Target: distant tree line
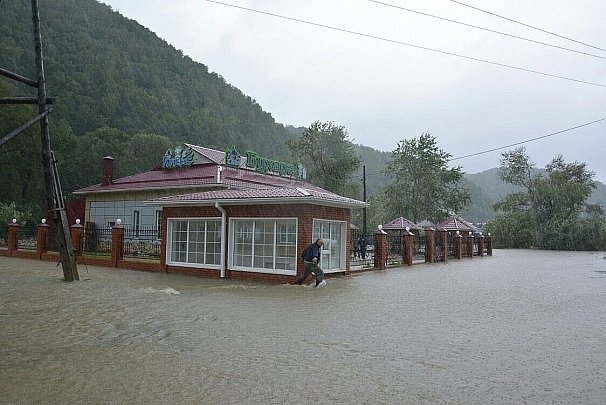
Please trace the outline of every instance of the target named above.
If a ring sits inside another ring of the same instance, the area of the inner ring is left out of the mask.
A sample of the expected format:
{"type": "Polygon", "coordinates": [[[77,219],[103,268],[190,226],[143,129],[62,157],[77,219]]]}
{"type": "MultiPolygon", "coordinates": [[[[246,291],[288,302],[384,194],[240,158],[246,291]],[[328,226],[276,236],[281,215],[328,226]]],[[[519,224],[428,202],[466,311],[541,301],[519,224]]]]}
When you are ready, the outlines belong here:
{"type": "Polygon", "coordinates": [[[519,187],[520,191],[508,194],[495,205],[498,215],[487,223],[487,231],[492,232],[497,244],[503,247],[522,248],[534,248],[560,250],[589,250],[594,251],[606,249],[606,220],[603,209],[600,205],[587,203],[596,185],[593,179],[594,173],[587,169],[586,163],[566,163],[561,155],[556,156],[542,171],[538,170],[522,146],[512,151],[502,153],[500,174],[502,181],[519,187]]]}

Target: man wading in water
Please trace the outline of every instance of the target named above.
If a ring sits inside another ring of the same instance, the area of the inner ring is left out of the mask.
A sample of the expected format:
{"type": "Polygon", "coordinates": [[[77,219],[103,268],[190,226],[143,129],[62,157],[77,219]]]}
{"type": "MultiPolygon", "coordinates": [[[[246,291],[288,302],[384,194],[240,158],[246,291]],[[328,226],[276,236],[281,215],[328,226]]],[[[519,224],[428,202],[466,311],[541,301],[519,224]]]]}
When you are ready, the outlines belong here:
{"type": "Polygon", "coordinates": [[[324,278],[324,272],[319,266],[320,257],[321,253],[321,248],[323,245],[323,240],[320,238],[311,244],[303,251],[302,256],[304,263],[304,273],[296,280],[295,284],[300,285],[311,273],[315,273],[316,277],[316,287],[322,286],[326,285],[326,283],[323,278],[324,278]]]}

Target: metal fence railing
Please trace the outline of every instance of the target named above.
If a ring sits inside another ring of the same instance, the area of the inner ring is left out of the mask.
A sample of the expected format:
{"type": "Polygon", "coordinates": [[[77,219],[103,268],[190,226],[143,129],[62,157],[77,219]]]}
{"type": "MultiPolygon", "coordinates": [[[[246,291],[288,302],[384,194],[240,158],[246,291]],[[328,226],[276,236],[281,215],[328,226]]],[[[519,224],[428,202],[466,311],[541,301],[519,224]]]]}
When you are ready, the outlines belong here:
{"type": "Polygon", "coordinates": [[[18,249],[23,250],[37,250],[37,235],[38,233],[37,224],[32,225],[27,225],[19,227],[17,233],[18,249]]]}
{"type": "Polygon", "coordinates": [[[148,258],[153,258],[160,259],[160,243],[156,243],[147,241],[141,241],[125,240],[123,243],[123,255],[126,256],[148,258]]]}
{"type": "Polygon", "coordinates": [[[112,235],[112,228],[95,228],[87,227],[82,234],[82,239],[81,244],[83,253],[109,254],[111,253],[112,235]]]}
{"type": "Polygon", "coordinates": [[[365,268],[374,266],[374,234],[365,234],[360,231],[356,230],[351,232],[351,241],[352,251],[350,259],[350,266],[353,268],[365,268]]]}

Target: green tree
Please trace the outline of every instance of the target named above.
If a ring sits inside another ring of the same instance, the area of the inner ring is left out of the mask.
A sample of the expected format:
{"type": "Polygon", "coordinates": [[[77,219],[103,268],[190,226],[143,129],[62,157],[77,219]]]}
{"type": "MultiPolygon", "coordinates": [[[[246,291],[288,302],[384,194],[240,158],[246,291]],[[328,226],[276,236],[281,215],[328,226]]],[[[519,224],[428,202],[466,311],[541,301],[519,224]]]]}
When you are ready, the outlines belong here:
{"type": "Polygon", "coordinates": [[[436,138],[429,133],[423,133],[417,138],[404,140],[398,143],[397,148],[391,152],[391,159],[384,172],[391,182],[383,189],[385,209],[392,219],[402,216],[414,222],[418,222],[425,219],[440,221],[452,214],[458,212],[470,202],[470,196],[468,190],[461,185],[464,174],[460,166],[449,168],[448,163],[451,155],[445,152],[437,146],[436,138]]]}
{"type": "Polygon", "coordinates": [[[494,206],[499,213],[489,224],[489,229],[493,231],[497,240],[502,238],[504,245],[510,247],[527,247],[534,246],[547,249],[570,250],[602,249],[605,245],[603,231],[606,223],[601,206],[588,204],[587,201],[596,185],[593,180],[594,173],[587,169],[586,163],[566,163],[561,155],[556,156],[542,171],[538,170],[527,154],[525,148],[521,147],[512,151],[502,153],[500,175],[502,181],[522,187],[521,191],[508,194],[494,206]],[[525,236],[516,240],[511,237],[514,233],[525,236]]]}
{"type": "MultiPolygon", "coordinates": [[[[3,173],[0,177],[0,201],[5,203],[16,202],[18,210],[30,204],[40,204],[44,199],[44,185],[41,155],[40,129],[39,125],[34,125],[3,144],[0,148],[0,169],[3,173]]],[[[24,105],[0,105],[0,138],[7,135],[37,115],[35,107],[24,105]]],[[[12,88],[0,79],[0,97],[10,97],[14,96],[12,88]]]]}
{"type": "Polygon", "coordinates": [[[345,127],[336,125],[332,122],[322,123],[318,121],[311,124],[297,140],[287,140],[286,143],[293,157],[303,163],[307,170],[307,180],[311,183],[330,191],[341,195],[360,199],[359,192],[360,188],[358,180],[353,181],[353,176],[359,168],[362,159],[357,155],[355,145],[349,140],[348,133],[345,127]]]}
{"type": "Polygon", "coordinates": [[[128,152],[130,156],[127,161],[128,165],[124,170],[130,174],[134,174],[144,172],[152,169],[158,166],[162,161],[164,155],[168,149],[174,146],[168,137],[155,134],[148,134],[141,133],[133,135],[128,145],[128,152]]]}

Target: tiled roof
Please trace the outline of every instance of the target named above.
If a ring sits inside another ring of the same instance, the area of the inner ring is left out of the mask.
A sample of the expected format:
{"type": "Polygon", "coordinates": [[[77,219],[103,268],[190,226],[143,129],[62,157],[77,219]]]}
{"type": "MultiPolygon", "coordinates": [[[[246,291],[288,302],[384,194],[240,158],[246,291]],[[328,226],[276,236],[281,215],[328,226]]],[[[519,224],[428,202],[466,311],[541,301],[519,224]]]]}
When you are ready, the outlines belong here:
{"type": "Polygon", "coordinates": [[[385,230],[405,230],[407,226],[411,230],[416,230],[421,229],[421,228],[411,221],[403,217],[398,217],[400,218],[395,219],[384,225],[383,225],[382,229],[385,230]]]}
{"type": "Polygon", "coordinates": [[[185,144],[214,163],[196,164],[192,166],[176,168],[165,168],[159,167],[150,171],[116,179],[107,185],[98,184],[76,190],[74,194],[84,194],[126,191],[165,189],[176,194],[183,188],[199,188],[199,192],[155,199],[149,202],[155,204],[167,204],[212,201],[230,201],[234,203],[251,199],[260,201],[272,199],[271,203],[293,198],[315,203],[321,202],[328,205],[355,207],[364,207],[366,203],[334,194],[321,188],[297,179],[262,173],[249,169],[228,167],[222,164],[224,157],[224,152],[214,150],[193,145],[185,144]],[[226,190],[204,191],[210,187],[214,189],[223,188],[226,190]]]}
{"type": "Polygon", "coordinates": [[[467,232],[471,231],[474,232],[478,229],[476,227],[463,220],[459,218],[453,218],[448,219],[441,223],[437,225],[437,229],[439,230],[454,231],[458,230],[463,232],[467,232]]]}
{"type": "Polygon", "coordinates": [[[224,163],[225,155],[225,151],[220,151],[204,147],[194,145],[185,143],[185,145],[191,148],[191,149],[215,163],[220,164],[224,163]]]}
{"type": "Polygon", "coordinates": [[[113,180],[111,184],[104,186],[100,183],[95,185],[76,190],[74,194],[86,194],[96,192],[108,192],[151,189],[166,188],[180,188],[192,186],[216,185],[217,171],[217,165],[210,164],[208,165],[199,165],[183,168],[171,168],[169,169],[159,168],[146,172],[113,180]]]}
{"type": "Polygon", "coordinates": [[[210,187],[208,186],[231,188],[263,188],[281,187],[292,188],[301,187],[321,191],[326,191],[320,188],[299,180],[267,174],[263,174],[252,170],[232,168],[215,164],[206,164],[180,168],[159,168],[146,172],[113,180],[111,184],[103,186],[101,183],[77,190],[74,194],[82,194],[151,189],[177,189],[187,187],[210,187]]]}
{"type": "Polygon", "coordinates": [[[323,205],[329,205],[355,207],[363,207],[367,203],[341,196],[328,192],[302,188],[268,188],[260,189],[232,190],[219,190],[164,197],[149,200],[147,203],[155,205],[182,205],[220,202],[227,205],[240,204],[265,203],[274,203],[274,204],[287,202],[291,203],[296,202],[317,203],[322,202],[323,205]]]}
{"type": "Polygon", "coordinates": [[[427,228],[432,228],[436,225],[434,223],[426,219],[418,223],[417,226],[422,229],[427,228]]]}

